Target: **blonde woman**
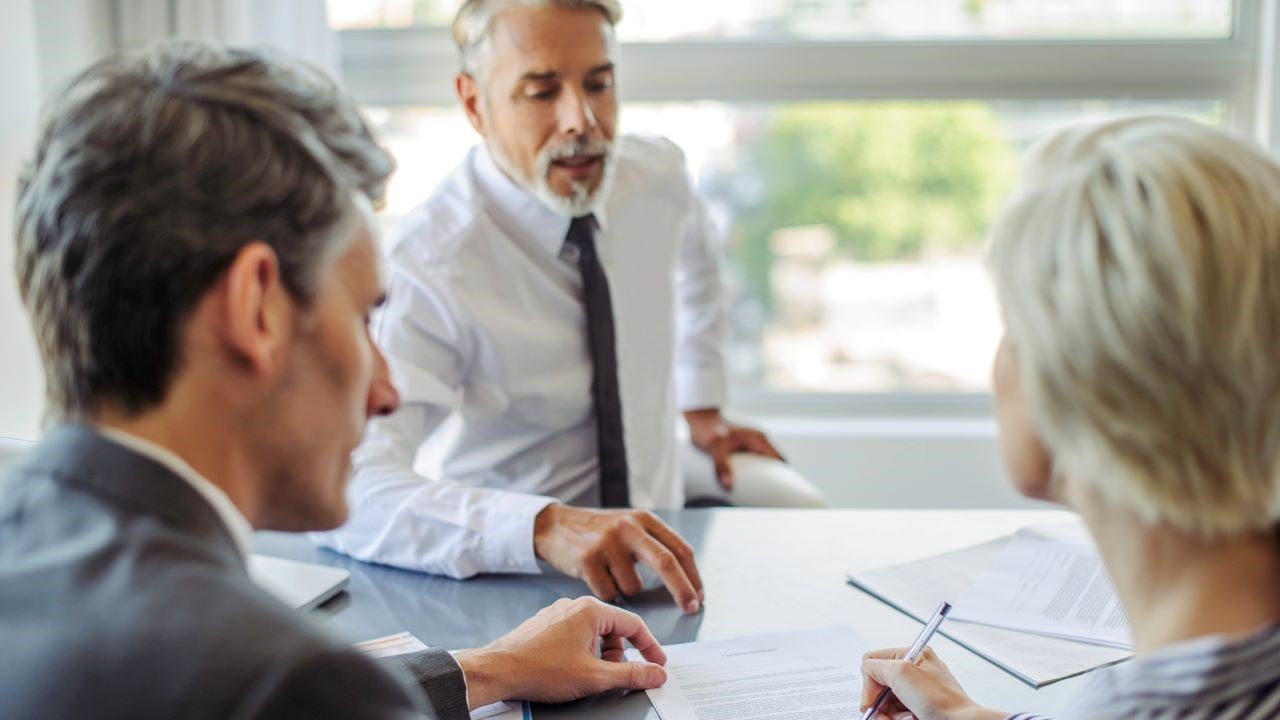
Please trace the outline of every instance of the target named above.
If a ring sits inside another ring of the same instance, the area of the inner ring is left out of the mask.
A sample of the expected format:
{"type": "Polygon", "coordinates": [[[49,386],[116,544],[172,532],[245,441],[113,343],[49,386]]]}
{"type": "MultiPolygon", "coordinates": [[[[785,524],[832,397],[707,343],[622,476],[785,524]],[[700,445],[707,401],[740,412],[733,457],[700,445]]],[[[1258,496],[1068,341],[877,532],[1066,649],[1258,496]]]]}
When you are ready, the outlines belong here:
{"type": "MultiPolygon", "coordinates": [[[[1065,714],[1073,718],[1280,718],[1280,551],[1276,529],[1280,442],[1280,167],[1257,149],[1214,129],[1180,118],[1133,118],[1060,132],[1029,154],[1023,183],[993,228],[991,259],[1007,331],[994,365],[994,386],[1005,464],[1018,490],[1029,496],[1053,500],[1079,512],[1097,542],[1131,622],[1136,658],[1097,674],[1065,714]]],[[[902,662],[902,648],[870,652],[863,661],[865,704],[887,685],[896,693],[879,718],[1032,718],[979,707],[967,696],[934,653],[915,665],[902,662]]]]}

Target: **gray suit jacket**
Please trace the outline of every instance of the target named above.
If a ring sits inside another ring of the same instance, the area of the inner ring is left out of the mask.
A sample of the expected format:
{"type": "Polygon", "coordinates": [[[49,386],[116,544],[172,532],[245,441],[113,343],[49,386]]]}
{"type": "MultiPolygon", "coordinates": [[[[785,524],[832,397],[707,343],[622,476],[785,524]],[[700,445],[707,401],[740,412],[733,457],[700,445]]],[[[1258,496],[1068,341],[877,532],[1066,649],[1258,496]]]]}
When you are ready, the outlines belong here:
{"type": "Polygon", "coordinates": [[[335,640],[257,587],[251,580],[224,524],[191,486],[160,465],[102,437],[89,427],[65,426],[55,431],[0,484],[0,718],[190,719],[201,718],[467,718],[465,685],[458,665],[444,651],[429,651],[405,659],[417,682],[391,674],[353,648],[335,640]]]}

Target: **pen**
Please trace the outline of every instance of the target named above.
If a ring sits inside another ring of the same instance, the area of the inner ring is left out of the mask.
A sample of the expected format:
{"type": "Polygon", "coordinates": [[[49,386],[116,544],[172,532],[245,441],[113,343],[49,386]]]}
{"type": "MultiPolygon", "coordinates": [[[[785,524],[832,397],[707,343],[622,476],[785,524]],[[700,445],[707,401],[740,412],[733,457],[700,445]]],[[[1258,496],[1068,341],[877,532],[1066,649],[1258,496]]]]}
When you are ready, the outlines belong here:
{"type": "MultiPolygon", "coordinates": [[[[950,612],[952,607],[948,602],[942,602],[930,620],[923,628],[903,659],[907,662],[915,662],[928,644],[933,635],[950,612]]],[[[881,691],[874,702],[863,714],[861,720],[869,720],[874,717],[887,699],[891,691],[886,685],[881,691]]]]}

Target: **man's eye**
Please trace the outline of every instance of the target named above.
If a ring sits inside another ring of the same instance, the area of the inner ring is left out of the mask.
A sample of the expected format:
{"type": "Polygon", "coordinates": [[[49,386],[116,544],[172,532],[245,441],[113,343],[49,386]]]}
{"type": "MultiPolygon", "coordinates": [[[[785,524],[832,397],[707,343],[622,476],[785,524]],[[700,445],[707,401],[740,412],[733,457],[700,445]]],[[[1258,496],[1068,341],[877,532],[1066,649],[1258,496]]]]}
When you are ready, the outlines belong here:
{"type": "Polygon", "coordinates": [[[555,90],[550,89],[531,93],[527,96],[533,100],[544,101],[552,99],[555,95],[555,90]]]}
{"type": "Polygon", "coordinates": [[[606,91],[612,88],[613,84],[612,80],[607,81],[603,81],[587,84],[587,91],[594,93],[598,93],[606,91]]]}

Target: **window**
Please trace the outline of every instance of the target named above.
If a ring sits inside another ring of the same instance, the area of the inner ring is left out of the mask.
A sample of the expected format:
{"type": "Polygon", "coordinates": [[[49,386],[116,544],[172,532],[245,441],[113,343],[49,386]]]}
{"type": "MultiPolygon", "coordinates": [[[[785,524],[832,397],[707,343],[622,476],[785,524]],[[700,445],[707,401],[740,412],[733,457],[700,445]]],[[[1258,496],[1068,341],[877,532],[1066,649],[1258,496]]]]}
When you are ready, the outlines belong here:
{"type": "MultiPolygon", "coordinates": [[[[1006,38],[1169,37],[1222,38],[1231,34],[1232,0],[703,0],[694,4],[684,0],[637,0],[624,4],[625,20],[618,30],[623,41],[662,42],[676,40],[750,38],[789,39],[948,38],[963,37],[1006,38]]],[[[366,28],[447,27],[463,2],[456,0],[328,0],[331,22],[341,29],[366,28]]]]}
{"type": "MultiPolygon", "coordinates": [[[[1014,182],[1019,152],[1048,128],[1071,119],[1129,112],[1172,112],[1220,123],[1223,107],[1213,102],[1120,103],[1099,101],[1040,103],[965,101],[884,101],[761,105],[714,103],[634,104],[621,117],[627,131],[667,136],[685,149],[691,171],[716,214],[725,239],[733,298],[733,332],[728,361],[738,386],[790,391],[823,392],[983,391],[990,362],[1002,328],[982,256],[985,228],[1014,182]]],[[[459,110],[419,109],[374,109],[369,113],[402,165],[391,185],[384,219],[388,230],[460,162],[476,137],[459,110]]]]}
{"type": "MultiPolygon", "coordinates": [[[[1252,132],[1257,66],[1257,4],[1224,0],[718,0],[692,4],[670,0],[634,0],[626,4],[620,83],[624,131],[665,135],[683,147],[693,174],[724,230],[734,303],[730,369],[739,388],[756,398],[883,393],[902,398],[985,394],[990,360],[1002,328],[982,255],[987,225],[1015,180],[1020,151],[1053,126],[1082,118],[1134,112],[1169,112],[1252,132]]],[[[330,2],[331,21],[342,28],[345,81],[366,106],[402,167],[389,192],[388,224],[422,200],[477,140],[451,97],[456,58],[446,30],[457,1],[330,2]]]]}

